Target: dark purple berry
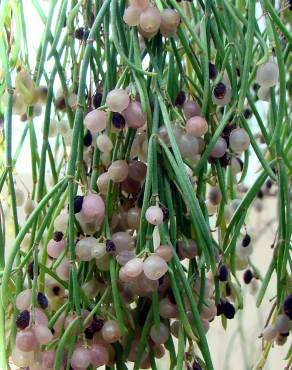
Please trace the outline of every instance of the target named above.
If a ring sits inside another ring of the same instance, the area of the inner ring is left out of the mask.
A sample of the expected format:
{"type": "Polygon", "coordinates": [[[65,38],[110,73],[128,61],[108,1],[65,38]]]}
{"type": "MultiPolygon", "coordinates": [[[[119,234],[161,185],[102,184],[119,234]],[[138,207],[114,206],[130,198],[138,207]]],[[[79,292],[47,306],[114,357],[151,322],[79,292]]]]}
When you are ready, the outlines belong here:
{"type": "Polygon", "coordinates": [[[258,190],[260,191],[257,193],[257,198],[262,199],[263,199],[264,194],[262,190],[258,190]]]}
{"type": "Polygon", "coordinates": [[[102,98],[102,93],[101,93],[97,91],[96,91],[92,98],[92,103],[95,109],[99,108],[101,106],[102,98]]]}
{"type": "Polygon", "coordinates": [[[120,129],[124,128],[125,126],[125,120],[123,116],[119,113],[118,112],[114,112],[112,116],[112,123],[115,128],[120,129]]]}
{"type": "Polygon", "coordinates": [[[167,295],[169,300],[172,304],[176,304],[175,296],[174,295],[172,289],[168,289],[167,291],[167,295]]]}
{"type": "Polygon", "coordinates": [[[84,332],[86,339],[93,339],[94,333],[90,325],[88,328],[86,328],[84,332]]]}
{"type": "MultiPolygon", "coordinates": [[[[29,276],[32,281],[34,278],[35,271],[33,270],[35,270],[34,267],[34,261],[33,261],[29,263],[27,270],[29,276]]],[[[36,272],[37,274],[38,276],[38,271],[36,272]]]]}
{"type": "Polygon", "coordinates": [[[202,370],[202,368],[196,360],[195,360],[192,366],[192,370],[202,370]]]}
{"type": "Polygon", "coordinates": [[[216,315],[218,316],[222,315],[223,311],[223,307],[221,302],[217,304],[216,309],[217,307],[217,311],[216,315]]]}
{"type": "Polygon", "coordinates": [[[249,234],[246,234],[243,239],[242,241],[242,245],[243,247],[247,247],[250,243],[251,242],[251,238],[249,234]]]}
{"type": "Polygon", "coordinates": [[[184,91],[179,91],[177,96],[175,100],[175,106],[180,107],[182,107],[186,100],[186,95],[184,91]]]}
{"type": "Polygon", "coordinates": [[[219,158],[219,162],[222,167],[225,168],[229,165],[231,159],[230,155],[226,152],[223,156],[219,158]]]}
{"type": "Polygon", "coordinates": [[[214,64],[210,62],[209,63],[209,78],[212,80],[216,78],[217,74],[217,70],[214,64]]]}
{"type": "Polygon", "coordinates": [[[83,202],[83,196],[81,196],[77,195],[74,199],[74,214],[79,213],[81,211],[83,202]]]}
{"type": "Polygon", "coordinates": [[[59,231],[55,231],[53,234],[53,240],[57,242],[61,241],[63,237],[63,233],[59,231]]]}
{"type": "Polygon", "coordinates": [[[163,217],[163,221],[165,221],[169,219],[169,209],[165,207],[162,207],[163,217]]]}
{"type": "Polygon", "coordinates": [[[89,147],[92,143],[92,133],[91,135],[90,131],[87,131],[83,139],[84,146],[89,147]]]}
{"type": "Polygon", "coordinates": [[[252,117],[252,111],[248,108],[247,108],[243,111],[243,115],[245,119],[248,119],[252,117]]]}
{"type": "Polygon", "coordinates": [[[289,295],[285,300],[283,306],[284,313],[290,318],[291,321],[292,319],[292,295],[289,295]]]}
{"type": "Polygon", "coordinates": [[[58,97],[55,101],[55,106],[57,110],[61,110],[61,111],[65,110],[66,106],[65,99],[63,96],[58,97]]]}
{"type": "Polygon", "coordinates": [[[248,269],[244,271],[243,278],[245,284],[249,284],[253,278],[253,272],[249,269],[248,269]]]}
{"type": "Polygon", "coordinates": [[[116,251],[116,247],[113,241],[111,240],[107,240],[106,243],[106,250],[108,253],[112,253],[116,251]]]}
{"type": "Polygon", "coordinates": [[[100,331],[102,329],[104,322],[102,319],[93,319],[92,324],[91,322],[91,327],[94,333],[100,331]]]}
{"type": "Polygon", "coordinates": [[[87,40],[89,36],[90,31],[88,30],[86,30],[84,31],[83,40],[87,40]]]}
{"type": "Polygon", "coordinates": [[[234,307],[230,302],[226,301],[222,304],[223,312],[224,316],[228,319],[233,319],[235,315],[235,309],[234,307]]]}
{"type": "Polygon", "coordinates": [[[16,324],[17,328],[21,329],[22,330],[29,326],[30,318],[30,312],[27,310],[23,310],[25,311],[20,312],[16,318],[16,324]]]}
{"type": "Polygon", "coordinates": [[[79,40],[82,40],[84,36],[84,29],[85,28],[81,27],[77,29],[76,29],[74,33],[75,38],[79,40]]]}
{"type": "Polygon", "coordinates": [[[271,189],[273,184],[271,180],[269,178],[266,182],[266,185],[267,189],[271,189]]]}
{"type": "Polygon", "coordinates": [[[214,96],[218,99],[223,99],[226,93],[226,88],[225,84],[224,84],[221,82],[219,83],[214,87],[213,92],[214,96]]]}
{"type": "Polygon", "coordinates": [[[232,292],[231,287],[229,283],[226,283],[225,288],[226,297],[227,296],[231,296],[232,292]]]}
{"type": "Polygon", "coordinates": [[[227,269],[226,265],[222,265],[219,267],[218,274],[218,279],[222,282],[226,282],[228,278],[229,273],[228,271],[228,267],[227,269]]]}
{"type": "Polygon", "coordinates": [[[48,306],[48,301],[47,297],[43,294],[44,293],[38,292],[37,296],[37,300],[39,305],[42,309],[46,309],[48,306]]]}

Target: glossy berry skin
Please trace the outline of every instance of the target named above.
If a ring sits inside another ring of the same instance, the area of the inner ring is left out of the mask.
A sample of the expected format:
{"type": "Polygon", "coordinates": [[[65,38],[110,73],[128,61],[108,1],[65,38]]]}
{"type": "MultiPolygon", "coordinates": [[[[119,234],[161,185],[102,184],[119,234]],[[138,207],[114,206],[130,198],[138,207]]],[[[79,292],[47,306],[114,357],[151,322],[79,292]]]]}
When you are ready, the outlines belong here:
{"type": "Polygon", "coordinates": [[[106,243],[106,251],[109,253],[114,253],[116,251],[116,247],[113,241],[111,240],[107,240],[106,243]]]}
{"type": "Polygon", "coordinates": [[[37,296],[37,300],[39,305],[42,309],[46,309],[48,306],[48,301],[47,297],[43,294],[44,293],[38,292],[37,296]]]}
{"type": "Polygon", "coordinates": [[[225,84],[224,84],[220,82],[221,83],[219,83],[214,87],[213,92],[214,96],[218,99],[223,99],[226,93],[226,88],[225,84]]]}
{"type": "Polygon", "coordinates": [[[29,326],[30,318],[30,312],[27,310],[23,310],[25,311],[20,312],[16,318],[16,327],[22,330],[29,326]]]}
{"type": "Polygon", "coordinates": [[[218,273],[218,279],[222,282],[226,282],[228,278],[229,272],[226,266],[225,265],[221,265],[219,268],[218,273]]]}
{"type": "Polygon", "coordinates": [[[98,92],[95,92],[95,93],[92,98],[92,103],[95,109],[99,108],[101,106],[102,98],[102,93],[98,92]]]}
{"type": "Polygon", "coordinates": [[[125,119],[122,114],[115,112],[112,115],[112,123],[115,128],[119,129],[123,129],[125,126],[125,119]]]}
{"type": "Polygon", "coordinates": [[[210,62],[209,63],[209,78],[212,80],[216,78],[217,74],[217,70],[214,64],[210,62]]]}
{"type": "Polygon", "coordinates": [[[76,29],[74,33],[75,38],[78,40],[82,40],[84,36],[84,29],[85,28],[81,27],[77,29],[76,29]]]}
{"type": "Polygon", "coordinates": [[[283,306],[283,310],[288,317],[289,317],[291,321],[292,319],[292,295],[289,295],[285,300],[283,306]]]}
{"type": "Polygon", "coordinates": [[[251,270],[250,269],[246,269],[248,270],[245,270],[243,277],[243,279],[245,283],[245,284],[249,284],[253,278],[253,274],[251,270]]]}
{"type": "Polygon", "coordinates": [[[242,245],[243,247],[247,247],[250,243],[251,242],[251,238],[249,234],[246,234],[243,239],[242,241],[242,245]]]}
{"type": "Polygon", "coordinates": [[[233,319],[235,315],[235,309],[233,305],[227,301],[226,300],[223,304],[222,302],[222,309],[224,316],[228,319],[233,319]]]}
{"type": "Polygon", "coordinates": [[[79,213],[81,211],[84,197],[79,195],[77,195],[74,199],[74,214],[79,213]]]}
{"type": "Polygon", "coordinates": [[[89,130],[88,130],[84,136],[83,140],[84,146],[88,147],[91,146],[92,142],[92,135],[89,130]]]}
{"type": "Polygon", "coordinates": [[[54,241],[58,242],[62,240],[63,236],[63,233],[59,231],[56,231],[54,232],[52,237],[54,241]]]}

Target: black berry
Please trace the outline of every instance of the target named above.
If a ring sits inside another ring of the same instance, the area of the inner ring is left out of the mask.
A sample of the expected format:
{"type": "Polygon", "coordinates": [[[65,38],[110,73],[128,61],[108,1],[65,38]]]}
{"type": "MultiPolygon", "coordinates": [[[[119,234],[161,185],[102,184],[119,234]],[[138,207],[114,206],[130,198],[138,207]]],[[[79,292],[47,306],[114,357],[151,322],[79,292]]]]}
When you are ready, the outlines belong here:
{"type": "Polygon", "coordinates": [[[292,295],[289,295],[285,300],[283,306],[284,313],[290,318],[291,321],[292,319],[292,295]]]}
{"type": "Polygon", "coordinates": [[[111,253],[116,251],[116,247],[113,241],[111,240],[107,240],[106,243],[106,251],[109,253],[111,253]]]}
{"type": "Polygon", "coordinates": [[[217,70],[214,64],[210,62],[209,63],[209,78],[212,80],[216,78],[217,74],[217,70]]]}
{"type": "Polygon", "coordinates": [[[245,283],[245,284],[249,284],[253,278],[253,274],[251,270],[249,269],[248,269],[244,272],[243,277],[243,279],[245,283]]]}
{"type": "Polygon", "coordinates": [[[74,199],[74,214],[79,213],[81,211],[83,202],[83,196],[81,196],[77,195],[74,199]]]}
{"type": "Polygon", "coordinates": [[[76,29],[74,33],[75,38],[79,40],[82,40],[84,36],[84,29],[85,28],[81,27],[77,29],[76,29]]]}
{"type": "Polygon", "coordinates": [[[37,295],[37,300],[39,305],[42,309],[46,309],[48,306],[48,301],[47,297],[42,293],[40,291],[37,295]]]}
{"type": "Polygon", "coordinates": [[[186,100],[186,95],[184,91],[179,91],[177,96],[175,100],[175,106],[180,107],[182,107],[186,100]]]}
{"type": "Polygon", "coordinates": [[[92,103],[95,109],[99,108],[101,106],[102,98],[102,93],[98,92],[95,92],[95,93],[92,98],[92,103]]]}
{"type": "Polygon", "coordinates": [[[92,143],[92,133],[91,135],[90,131],[87,131],[83,139],[84,146],[89,147],[92,143]]]}
{"type": "Polygon", "coordinates": [[[125,126],[125,120],[124,118],[120,113],[114,112],[112,116],[112,123],[115,128],[120,129],[124,128],[125,126]]]}
{"type": "Polygon", "coordinates": [[[165,221],[169,219],[169,209],[165,207],[162,207],[163,217],[163,221],[165,221]]]}
{"type": "Polygon", "coordinates": [[[22,330],[29,326],[30,318],[30,314],[28,310],[23,310],[25,311],[20,312],[18,316],[16,318],[16,324],[17,328],[21,329],[22,330]]]}
{"type": "Polygon", "coordinates": [[[233,319],[235,315],[235,309],[234,307],[230,302],[226,301],[222,303],[222,307],[224,316],[228,319],[233,319]]]}
{"type": "Polygon", "coordinates": [[[223,282],[227,281],[229,273],[227,267],[225,265],[221,265],[219,268],[218,273],[218,279],[222,282],[223,282]]]}
{"type": "Polygon", "coordinates": [[[247,108],[243,111],[243,115],[245,119],[248,119],[252,117],[252,111],[248,108],[247,108]]]}
{"type": "Polygon", "coordinates": [[[226,93],[226,88],[225,84],[224,84],[220,82],[221,83],[219,83],[214,87],[213,92],[214,96],[218,99],[223,99],[226,93]]]}
{"type": "Polygon", "coordinates": [[[250,243],[251,242],[251,238],[249,234],[246,234],[243,239],[242,241],[242,245],[243,247],[247,247],[250,243]]]}
{"type": "Polygon", "coordinates": [[[63,233],[59,231],[55,231],[53,234],[53,240],[57,242],[61,241],[63,237],[63,233]]]}

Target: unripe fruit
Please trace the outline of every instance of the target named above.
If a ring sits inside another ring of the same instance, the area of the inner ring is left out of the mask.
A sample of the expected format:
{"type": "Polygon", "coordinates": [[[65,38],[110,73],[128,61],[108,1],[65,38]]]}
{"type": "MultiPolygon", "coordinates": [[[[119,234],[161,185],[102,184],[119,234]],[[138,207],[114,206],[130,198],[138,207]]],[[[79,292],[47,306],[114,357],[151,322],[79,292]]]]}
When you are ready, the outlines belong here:
{"type": "Polygon", "coordinates": [[[208,124],[206,120],[202,117],[198,116],[194,116],[189,119],[186,124],[186,131],[188,134],[189,135],[195,137],[199,137],[205,135],[208,130],[208,124]]]}
{"type": "Polygon", "coordinates": [[[76,254],[78,258],[82,261],[90,261],[92,258],[92,251],[94,247],[95,247],[97,243],[97,239],[96,239],[92,237],[85,237],[77,242],[75,249],[76,254]]]}
{"type": "Polygon", "coordinates": [[[21,311],[28,309],[31,303],[32,295],[32,293],[31,289],[26,289],[19,293],[16,298],[16,308],[21,311]]]}
{"type": "Polygon", "coordinates": [[[132,208],[127,211],[127,215],[126,217],[127,223],[130,229],[134,230],[138,229],[140,221],[141,210],[138,208],[132,208]]]}
{"type": "Polygon", "coordinates": [[[88,195],[84,197],[82,206],[82,210],[86,218],[87,217],[90,221],[90,219],[94,219],[99,223],[101,223],[104,217],[105,211],[105,205],[103,199],[97,194],[93,193],[89,193],[88,195]]]}
{"type": "Polygon", "coordinates": [[[60,278],[63,280],[67,281],[69,280],[70,272],[70,262],[68,258],[68,257],[65,256],[59,265],[56,269],[56,272],[59,278],[60,278]]]}
{"type": "Polygon", "coordinates": [[[106,347],[99,344],[93,344],[90,349],[91,364],[95,366],[95,367],[99,367],[104,365],[108,363],[109,359],[109,353],[107,348],[106,347]]]}
{"type": "Polygon", "coordinates": [[[159,344],[163,344],[168,340],[169,336],[169,331],[166,325],[161,322],[160,321],[159,332],[157,330],[154,324],[150,329],[150,336],[154,343],[159,344]]]}
{"type": "Polygon", "coordinates": [[[161,16],[159,10],[155,7],[148,7],[141,13],[139,21],[140,26],[143,31],[149,33],[157,33],[159,29],[161,22],[161,16]]]}
{"type": "Polygon", "coordinates": [[[161,19],[160,30],[163,36],[171,36],[175,35],[176,30],[180,23],[180,17],[178,13],[175,10],[171,9],[163,9],[161,13],[161,19]]]}
{"type": "Polygon", "coordinates": [[[272,341],[276,338],[277,334],[277,330],[276,330],[275,326],[269,325],[271,326],[268,326],[264,329],[262,335],[263,333],[263,339],[270,342],[271,341],[272,341]]]}
{"type": "Polygon", "coordinates": [[[145,216],[146,220],[151,224],[154,225],[158,225],[162,223],[163,223],[163,213],[160,207],[158,206],[150,206],[146,211],[145,216]]]}
{"type": "Polygon", "coordinates": [[[148,279],[153,280],[157,280],[163,276],[167,271],[168,270],[168,266],[164,259],[159,256],[160,255],[153,254],[145,259],[143,266],[143,269],[144,273],[148,279]]]}
{"type": "Polygon", "coordinates": [[[192,117],[196,116],[200,116],[201,112],[201,108],[199,107],[198,103],[192,100],[188,100],[184,103],[183,108],[183,110],[187,120],[191,118],[192,117]]]}
{"type": "Polygon", "coordinates": [[[30,351],[28,352],[20,351],[16,345],[13,349],[11,356],[12,361],[14,365],[21,367],[25,367],[29,366],[33,364],[35,360],[35,355],[34,351],[30,351]]]}
{"type": "Polygon", "coordinates": [[[106,248],[106,244],[104,243],[96,243],[92,246],[91,253],[92,258],[100,259],[101,258],[107,253],[106,248]]]}
{"type": "Polygon", "coordinates": [[[280,333],[285,333],[289,332],[292,328],[292,322],[287,315],[283,314],[279,314],[276,320],[275,326],[276,330],[280,333]]]}
{"type": "Polygon", "coordinates": [[[193,137],[187,134],[183,134],[178,138],[177,142],[181,155],[184,158],[192,158],[196,156],[198,154],[199,148],[198,142],[196,137],[193,137]]]}
{"type": "Polygon", "coordinates": [[[78,369],[87,369],[91,362],[91,352],[89,349],[79,346],[81,347],[76,347],[73,352],[70,363],[71,363],[72,367],[78,369]]]}
{"type": "Polygon", "coordinates": [[[52,258],[58,258],[63,251],[65,250],[66,244],[67,244],[65,240],[63,238],[61,241],[57,242],[55,240],[51,239],[48,243],[47,248],[47,254],[52,258]]]}
{"type": "Polygon", "coordinates": [[[131,5],[132,6],[136,7],[142,10],[148,7],[149,5],[149,0],[130,0],[129,2],[131,5]]]}
{"type": "Polygon", "coordinates": [[[33,351],[36,348],[37,344],[36,338],[34,333],[31,330],[27,329],[17,333],[15,341],[15,344],[20,351],[27,352],[33,351]]]}
{"type": "Polygon", "coordinates": [[[108,174],[111,180],[116,183],[119,183],[123,181],[128,177],[129,171],[129,167],[126,161],[124,160],[115,160],[108,169],[108,174]]]}
{"type": "Polygon", "coordinates": [[[219,187],[215,186],[217,187],[213,187],[209,190],[208,197],[210,202],[214,205],[219,205],[220,202],[222,198],[222,195],[219,187]]]}
{"type": "Polygon", "coordinates": [[[274,86],[278,82],[279,74],[279,70],[278,66],[275,62],[271,61],[269,61],[259,66],[257,71],[256,78],[256,82],[260,85],[267,88],[274,86]]]}
{"type": "Polygon", "coordinates": [[[130,100],[129,101],[129,96],[126,90],[120,89],[114,89],[108,93],[106,100],[106,103],[110,111],[115,112],[121,113],[123,111],[128,107],[130,100]]]}
{"type": "Polygon", "coordinates": [[[169,262],[171,259],[173,255],[173,253],[172,248],[168,245],[161,245],[155,250],[155,254],[157,254],[157,255],[165,260],[165,262],[169,262]]]}
{"type": "Polygon", "coordinates": [[[32,330],[38,343],[41,345],[45,345],[49,343],[53,338],[53,334],[52,333],[48,328],[48,327],[41,325],[36,325],[34,326],[33,326],[32,330]]]}
{"type": "Polygon", "coordinates": [[[210,156],[214,158],[221,158],[225,153],[227,149],[227,144],[225,140],[221,137],[219,137],[211,151],[210,156]]]}
{"type": "Polygon", "coordinates": [[[140,183],[144,182],[145,178],[146,178],[147,168],[146,164],[144,162],[136,160],[131,160],[129,163],[129,177],[136,181],[140,182],[140,183]]]}
{"type": "Polygon", "coordinates": [[[119,264],[119,265],[123,266],[129,261],[135,257],[135,252],[131,250],[123,250],[117,255],[116,259],[119,264]]]}
{"type": "Polygon", "coordinates": [[[97,185],[101,194],[106,195],[108,190],[108,187],[110,179],[109,174],[106,172],[100,175],[99,176],[97,180],[97,185]]]}
{"type": "Polygon", "coordinates": [[[248,135],[245,130],[241,128],[237,128],[237,129],[231,131],[231,133],[229,139],[229,147],[235,152],[239,154],[240,154],[246,150],[247,150],[250,144],[250,140],[248,135]]]}
{"type": "Polygon", "coordinates": [[[57,216],[54,222],[54,229],[59,231],[63,232],[63,235],[66,231],[68,222],[68,213],[61,213],[61,214],[57,216]]]}
{"type": "Polygon", "coordinates": [[[231,93],[231,89],[229,85],[226,85],[222,83],[218,83],[214,88],[212,94],[212,99],[213,103],[219,106],[224,106],[228,104],[230,102],[232,94],[231,93]]]}
{"type": "Polygon", "coordinates": [[[16,203],[17,207],[21,207],[23,204],[25,200],[25,197],[24,193],[21,189],[17,188],[15,188],[16,203]]]}
{"type": "Polygon", "coordinates": [[[136,101],[132,101],[122,113],[126,121],[128,127],[135,128],[139,128],[145,125],[146,121],[146,114],[143,112],[142,107],[140,102],[136,101]]]}
{"type": "Polygon", "coordinates": [[[24,204],[24,211],[26,215],[30,215],[34,210],[36,206],[36,205],[35,201],[29,198],[28,198],[24,204]]]}
{"type": "Polygon", "coordinates": [[[142,11],[142,10],[132,5],[125,9],[123,17],[124,22],[129,26],[137,26],[139,23],[140,15],[142,11]]]}
{"type": "Polygon", "coordinates": [[[98,136],[96,141],[98,149],[102,152],[105,153],[110,153],[113,147],[112,141],[110,139],[107,134],[103,134],[98,136]]]}
{"type": "Polygon", "coordinates": [[[259,100],[269,102],[271,97],[270,96],[270,89],[266,87],[262,86],[261,86],[258,91],[257,93],[259,100]]]}
{"type": "Polygon", "coordinates": [[[98,133],[106,128],[106,124],[107,116],[106,112],[96,109],[90,112],[85,116],[84,120],[84,124],[87,129],[93,134],[97,134],[98,133]]]}
{"type": "Polygon", "coordinates": [[[143,260],[139,258],[133,258],[126,263],[123,268],[124,273],[130,278],[135,278],[139,276],[142,273],[143,269],[143,260]]]}
{"type": "Polygon", "coordinates": [[[105,322],[102,329],[102,335],[104,340],[109,343],[113,343],[117,341],[121,338],[121,334],[118,323],[117,322],[113,320],[108,320],[110,321],[105,322]]]}
{"type": "Polygon", "coordinates": [[[131,250],[133,246],[132,243],[132,239],[129,233],[127,232],[117,232],[113,234],[112,235],[112,240],[116,247],[116,252],[118,255],[121,251],[126,250],[131,250]]]}

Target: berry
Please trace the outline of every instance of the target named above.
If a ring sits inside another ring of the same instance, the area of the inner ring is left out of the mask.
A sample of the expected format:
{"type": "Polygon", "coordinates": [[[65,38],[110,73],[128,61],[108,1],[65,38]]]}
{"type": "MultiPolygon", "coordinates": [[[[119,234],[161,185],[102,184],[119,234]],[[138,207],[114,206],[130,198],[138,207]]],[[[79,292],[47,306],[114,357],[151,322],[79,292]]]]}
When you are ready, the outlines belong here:
{"type": "Polygon", "coordinates": [[[243,275],[243,279],[245,283],[245,284],[249,284],[253,278],[253,274],[251,270],[249,269],[245,270],[245,271],[243,275]]]}
{"type": "Polygon", "coordinates": [[[248,108],[247,108],[243,111],[243,115],[245,119],[248,119],[252,117],[252,111],[248,108]]]}
{"type": "Polygon", "coordinates": [[[169,219],[169,209],[165,207],[162,207],[163,217],[163,221],[165,221],[169,219]]]}
{"type": "MultiPolygon", "coordinates": [[[[35,275],[34,266],[34,261],[32,261],[28,266],[27,271],[30,278],[32,281],[34,278],[34,273],[35,275]]],[[[37,274],[38,276],[38,271],[36,272],[37,274]]]]}
{"type": "Polygon", "coordinates": [[[219,268],[218,273],[218,279],[222,282],[223,282],[227,281],[229,273],[229,272],[226,266],[225,265],[221,265],[219,268]]]}
{"type": "Polygon", "coordinates": [[[90,131],[88,130],[84,136],[83,140],[84,146],[89,147],[92,143],[92,135],[90,131]]]}
{"type": "Polygon", "coordinates": [[[54,241],[58,242],[61,241],[64,235],[63,234],[61,231],[56,231],[54,232],[52,237],[54,241]]]}
{"type": "Polygon", "coordinates": [[[258,190],[260,191],[257,193],[257,198],[262,199],[264,195],[263,191],[262,190],[258,190]]]}
{"type": "Polygon", "coordinates": [[[184,91],[179,91],[175,100],[175,106],[179,107],[181,108],[185,102],[186,100],[186,95],[184,91]]]}
{"type": "Polygon", "coordinates": [[[226,88],[225,84],[224,84],[221,82],[219,83],[214,87],[213,92],[214,96],[218,99],[223,99],[226,93],[226,88]]]}
{"type": "Polygon", "coordinates": [[[99,108],[101,106],[102,98],[103,94],[97,91],[96,91],[92,98],[92,103],[95,109],[99,108]]]}
{"type": "Polygon", "coordinates": [[[112,253],[116,251],[116,247],[114,242],[111,240],[107,240],[106,243],[106,250],[108,253],[112,253]]]}
{"type": "Polygon", "coordinates": [[[78,40],[82,40],[84,36],[84,29],[85,28],[81,27],[77,29],[76,29],[74,33],[75,38],[78,40]]]}
{"type": "Polygon", "coordinates": [[[82,208],[83,202],[84,197],[82,196],[77,195],[76,197],[75,195],[74,202],[74,214],[78,213],[80,212],[82,208]]]}
{"type": "Polygon", "coordinates": [[[115,112],[113,112],[112,117],[112,123],[115,128],[119,129],[123,129],[125,126],[125,119],[122,115],[122,114],[115,112]]]}
{"type": "Polygon", "coordinates": [[[223,304],[223,308],[222,306],[224,316],[228,319],[233,319],[235,315],[235,309],[233,305],[227,301],[226,300],[223,304]]]}
{"type": "Polygon", "coordinates": [[[249,234],[246,234],[243,239],[242,241],[242,245],[243,247],[247,247],[250,243],[251,242],[251,238],[249,234]]]}
{"type": "Polygon", "coordinates": [[[292,295],[289,295],[285,300],[283,306],[283,310],[288,317],[289,317],[291,321],[292,319],[292,295]]]}
{"type": "Polygon", "coordinates": [[[48,301],[47,297],[43,294],[44,293],[38,292],[37,296],[37,300],[39,305],[42,309],[46,309],[48,306],[48,301]]]}
{"type": "Polygon", "coordinates": [[[23,310],[25,311],[20,312],[16,318],[16,324],[17,328],[21,329],[22,330],[29,326],[30,318],[30,312],[27,310],[23,310]]]}
{"type": "Polygon", "coordinates": [[[217,70],[214,64],[210,62],[209,63],[209,78],[212,80],[216,78],[217,74],[217,70]]]}

